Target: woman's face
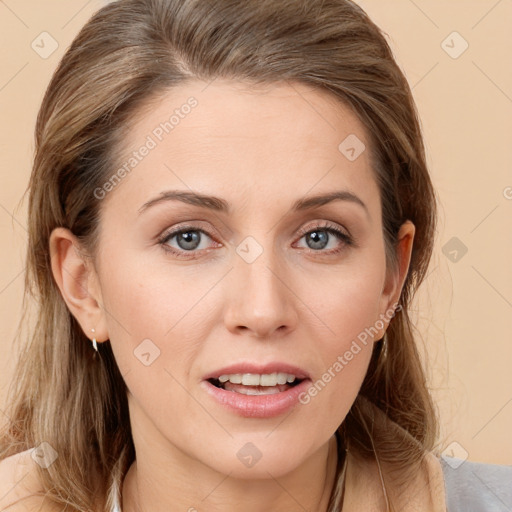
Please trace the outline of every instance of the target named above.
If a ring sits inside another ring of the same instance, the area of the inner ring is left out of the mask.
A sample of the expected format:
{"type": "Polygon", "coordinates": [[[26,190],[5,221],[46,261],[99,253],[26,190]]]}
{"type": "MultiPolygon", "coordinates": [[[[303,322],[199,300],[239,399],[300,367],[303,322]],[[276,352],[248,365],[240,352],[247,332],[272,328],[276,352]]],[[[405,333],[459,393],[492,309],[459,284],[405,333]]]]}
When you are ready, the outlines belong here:
{"type": "Polygon", "coordinates": [[[382,319],[389,320],[397,291],[394,280],[387,278],[379,191],[370,167],[368,143],[363,126],[351,112],[322,92],[297,84],[256,88],[218,79],[209,85],[195,81],[168,93],[140,115],[125,145],[125,153],[109,182],[95,192],[102,209],[96,285],[108,337],[129,391],[130,413],[135,444],[157,459],[179,458],[181,463],[200,464],[241,478],[276,477],[292,470],[323,449],[349,411],[365,376],[374,342],[383,336],[382,319]],[[336,193],[334,200],[311,200],[336,193]]]}

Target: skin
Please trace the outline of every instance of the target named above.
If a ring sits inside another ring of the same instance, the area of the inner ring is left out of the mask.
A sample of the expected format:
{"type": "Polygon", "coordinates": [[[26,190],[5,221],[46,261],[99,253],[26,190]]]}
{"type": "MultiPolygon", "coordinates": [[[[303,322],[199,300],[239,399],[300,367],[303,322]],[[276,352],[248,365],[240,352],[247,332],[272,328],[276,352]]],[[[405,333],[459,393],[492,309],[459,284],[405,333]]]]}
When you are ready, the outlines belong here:
{"type": "Polygon", "coordinates": [[[334,433],[354,402],[367,370],[373,344],[383,336],[388,322],[307,405],[297,404],[292,410],[273,418],[244,418],[222,407],[205,393],[200,381],[206,373],[240,361],[282,361],[304,368],[316,382],[351,345],[359,333],[372,325],[397,303],[409,265],[415,226],[409,220],[401,227],[397,249],[400,265],[396,273],[386,269],[379,190],[370,165],[368,136],[356,115],[326,93],[304,85],[284,83],[259,88],[219,79],[209,85],[195,81],[166,93],[138,116],[126,144],[126,157],[143,144],[150,133],[192,95],[199,103],[102,201],[100,246],[93,262],[85,257],[72,233],[61,227],[53,231],[50,242],[53,273],[68,307],[90,339],[94,327],[98,342],[109,340],[129,391],[128,398],[136,456],[123,485],[123,511],[236,511],[326,510],[336,464],[334,433]],[[229,214],[175,201],[163,201],[138,214],[142,205],[170,188],[222,197],[231,206],[229,214]],[[308,211],[294,212],[290,208],[297,198],[346,189],[359,197],[368,210],[351,201],[335,201],[308,211]],[[164,250],[157,237],[187,223],[205,231],[196,250],[174,237],[165,243],[185,255],[181,258],[164,250]],[[327,221],[355,239],[351,246],[335,235],[322,232],[329,238],[320,249],[310,233],[327,221]],[[366,150],[353,162],[338,150],[339,144],[352,133],[366,144],[366,150]],[[161,351],[159,357],[146,367],[133,352],[147,338],[161,351]],[[264,251],[249,264],[235,250],[250,235],[264,251]],[[245,467],[236,454],[248,442],[255,444],[262,457],[253,467],[245,467]]]}

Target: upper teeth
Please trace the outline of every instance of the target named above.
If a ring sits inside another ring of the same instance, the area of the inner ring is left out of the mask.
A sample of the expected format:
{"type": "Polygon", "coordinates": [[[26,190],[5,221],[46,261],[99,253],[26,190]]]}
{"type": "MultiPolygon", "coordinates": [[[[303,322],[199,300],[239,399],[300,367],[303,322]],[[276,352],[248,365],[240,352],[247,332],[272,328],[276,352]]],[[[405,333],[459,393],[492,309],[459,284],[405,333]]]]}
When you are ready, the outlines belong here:
{"type": "Polygon", "coordinates": [[[292,383],[296,378],[294,375],[285,373],[257,374],[245,373],[247,374],[239,374],[221,375],[218,379],[222,384],[228,381],[234,384],[241,384],[251,386],[271,386],[282,385],[288,383],[292,383]]]}

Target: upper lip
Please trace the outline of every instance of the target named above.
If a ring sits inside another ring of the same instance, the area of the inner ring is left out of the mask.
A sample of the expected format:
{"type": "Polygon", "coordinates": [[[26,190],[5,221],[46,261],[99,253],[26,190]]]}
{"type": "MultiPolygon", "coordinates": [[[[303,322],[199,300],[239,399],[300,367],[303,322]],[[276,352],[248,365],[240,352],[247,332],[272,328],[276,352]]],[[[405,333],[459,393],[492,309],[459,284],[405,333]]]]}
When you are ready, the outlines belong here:
{"type": "Polygon", "coordinates": [[[245,374],[264,374],[281,373],[292,374],[298,379],[305,379],[309,378],[309,374],[304,370],[296,366],[281,362],[270,362],[266,364],[262,364],[247,362],[243,362],[230,365],[217,370],[212,371],[203,377],[204,380],[213,379],[217,379],[222,375],[245,374]]]}

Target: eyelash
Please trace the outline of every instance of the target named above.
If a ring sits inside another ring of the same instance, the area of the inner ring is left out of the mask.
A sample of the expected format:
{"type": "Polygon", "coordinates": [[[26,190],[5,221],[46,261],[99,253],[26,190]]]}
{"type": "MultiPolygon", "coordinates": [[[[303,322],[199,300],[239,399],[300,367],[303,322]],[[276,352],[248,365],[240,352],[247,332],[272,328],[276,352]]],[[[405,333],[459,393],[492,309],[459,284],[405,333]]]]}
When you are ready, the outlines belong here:
{"type": "MultiPolygon", "coordinates": [[[[354,239],[348,234],[341,231],[336,225],[326,222],[323,224],[308,228],[301,228],[298,232],[301,238],[316,231],[325,231],[338,237],[343,243],[342,247],[336,249],[332,249],[327,251],[321,250],[305,249],[311,253],[319,253],[323,255],[334,255],[339,253],[347,247],[355,245],[354,239]]],[[[167,242],[176,236],[188,232],[200,232],[213,239],[213,237],[206,231],[196,226],[191,225],[187,225],[176,230],[166,233],[159,238],[158,242],[165,251],[183,259],[195,259],[199,256],[194,255],[199,251],[190,251],[178,250],[167,245],[167,242]],[[183,253],[188,254],[186,257],[183,253]]]]}

